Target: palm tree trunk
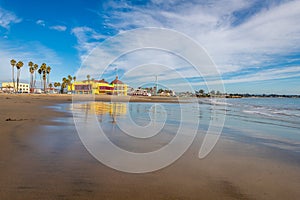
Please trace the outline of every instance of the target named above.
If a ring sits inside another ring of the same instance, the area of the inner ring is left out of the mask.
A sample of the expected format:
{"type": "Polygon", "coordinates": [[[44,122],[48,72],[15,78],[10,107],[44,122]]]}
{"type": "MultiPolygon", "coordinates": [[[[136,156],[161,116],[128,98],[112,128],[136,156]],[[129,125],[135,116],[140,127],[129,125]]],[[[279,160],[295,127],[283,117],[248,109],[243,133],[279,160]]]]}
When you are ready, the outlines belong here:
{"type": "Polygon", "coordinates": [[[40,73],[40,85],[41,85],[40,89],[42,89],[42,78],[40,73]]]}
{"type": "Polygon", "coordinates": [[[30,72],[30,88],[32,88],[32,74],[30,72]]]}
{"type": "Polygon", "coordinates": [[[47,74],[47,87],[49,84],[49,74],[47,74]]]}
{"type": "Polygon", "coordinates": [[[32,86],[32,74],[30,72],[30,89],[32,86]]]}
{"type": "Polygon", "coordinates": [[[36,71],[35,69],[34,76],[33,87],[35,90],[36,84],[36,71]]]}
{"type": "Polygon", "coordinates": [[[30,89],[32,92],[33,94],[34,88],[34,74],[32,72],[32,85],[30,89]]]}
{"type": "Polygon", "coordinates": [[[20,70],[18,68],[17,73],[17,93],[19,92],[18,88],[19,90],[19,80],[20,74],[20,70]]]}
{"type": "Polygon", "coordinates": [[[33,75],[34,74],[30,73],[30,91],[33,89],[31,89],[33,86],[33,75]]]}
{"type": "Polygon", "coordinates": [[[12,67],[12,74],[13,88],[14,93],[16,89],[15,88],[15,84],[14,71],[14,67],[12,67]]]}
{"type": "Polygon", "coordinates": [[[46,79],[44,79],[44,93],[46,93],[46,79]]]}

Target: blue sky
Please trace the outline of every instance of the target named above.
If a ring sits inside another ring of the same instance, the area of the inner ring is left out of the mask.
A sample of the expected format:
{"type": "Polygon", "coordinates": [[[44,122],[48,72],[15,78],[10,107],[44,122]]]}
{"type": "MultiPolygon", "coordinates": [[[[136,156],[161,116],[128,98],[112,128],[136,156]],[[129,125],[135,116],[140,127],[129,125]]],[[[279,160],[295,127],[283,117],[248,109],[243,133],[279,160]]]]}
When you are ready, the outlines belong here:
{"type": "MultiPolygon", "coordinates": [[[[29,76],[27,63],[31,61],[40,65],[43,61],[52,67],[51,81],[59,81],[68,74],[75,75],[86,58],[95,47],[108,38],[135,28],[154,27],[172,29],[189,36],[205,49],[216,65],[225,85],[226,92],[258,93],[300,94],[300,1],[260,1],[241,0],[207,1],[195,0],[185,1],[173,0],[131,1],[101,1],[69,0],[36,1],[0,0],[0,81],[9,81],[11,77],[11,70],[9,62],[12,58],[23,61],[25,65],[22,70],[21,79],[28,82],[29,76]]],[[[143,79],[138,79],[126,74],[131,68],[127,66],[141,65],[140,60],[146,60],[154,57],[142,53],[131,57],[138,57],[140,61],[125,56],[121,62],[116,62],[113,66],[118,68],[118,74],[135,87],[144,84],[143,79]]],[[[176,69],[184,69],[184,62],[166,55],[155,60],[155,63],[178,66],[176,69]]],[[[192,84],[194,89],[206,88],[202,78],[195,74],[191,74],[185,77],[192,84]]],[[[173,78],[168,81],[174,90],[185,90],[181,83],[173,78]]],[[[143,69],[135,71],[136,77],[142,77],[148,68],[154,68],[150,65],[145,65],[143,69]]],[[[107,70],[106,79],[112,80],[116,72],[107,70]]],[[[93,78],[100,78],[96,73],[93,78]]],[[[168,82],[165,75],[164,84],[168,82]]],[[[162,74],[159,80],[164,79],[162,74]]]]}

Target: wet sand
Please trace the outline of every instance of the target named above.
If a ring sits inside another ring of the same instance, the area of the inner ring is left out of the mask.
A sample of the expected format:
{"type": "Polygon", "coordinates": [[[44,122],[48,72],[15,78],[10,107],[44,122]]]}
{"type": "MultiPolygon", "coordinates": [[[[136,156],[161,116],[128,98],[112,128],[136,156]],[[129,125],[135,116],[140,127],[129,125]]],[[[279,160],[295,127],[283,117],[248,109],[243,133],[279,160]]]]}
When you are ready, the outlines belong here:
{"type": "MultiPolygon", "coordinates": [[[[248,143],[243,143],[230,140],[222,136],[215,148],[208,157],[201,160],[196,157],[204,135],[199,134],[191,147],[180,159],[168,167],[155,172],[144,174],[129,174],[116,171],[105,166],[97,161],[86,151],[79,138],[72,123],[72,116],[65,112],[60,112],[52,108],[59,103],[71,103],[71,96],[31,95],[8,95],[0,94],[0,101],[1,110],[0,115],[0,199],[121,199],[298,199],[300,195],[300,168],[299,163],[294,154],[290,154],[279,150],[248,143]],[[60,117],[66,120],[59,121],[60,117]]],[[[109,101],[109,97],[102,97],[98,100],[109,101]]]]}

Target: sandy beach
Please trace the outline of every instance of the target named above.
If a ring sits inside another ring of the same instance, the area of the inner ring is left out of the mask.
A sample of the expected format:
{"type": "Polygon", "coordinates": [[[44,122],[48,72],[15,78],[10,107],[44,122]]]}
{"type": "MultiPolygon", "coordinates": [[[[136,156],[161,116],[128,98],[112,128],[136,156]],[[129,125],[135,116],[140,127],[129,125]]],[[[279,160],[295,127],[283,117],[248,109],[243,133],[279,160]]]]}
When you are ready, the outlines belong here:
{"type": "MultiPolygon", "coordinates": [[[[1,148],[0,155],[0,200],[19,199],[117,199],[264,199],[297,199],[300,195],[300,171],[299,160],[295,159],[297,155],[287,154],[282,151],[256,145],[229,140],[225,136],[221,138],[213,151],[205,158],[201,160],[197,157],[200,145],[203,139],[203,134],[199,134],[193,144],[183,156],[170,166],[155,172],[143,174],[128,174],[111,169],[97,161],[90,155],[82,144],[72,123],[72,115],[66,112],[60,112],[58,104],[71,103],[72,95],[14,95],[0,94],[0,144],[1,148]]],[[[151,99],[160,102],[178,102],[176,98],[172,99],[163,97],[158,99],[151,99]]],[[[137,102],[146,102],[150,99],[137,97],[130,100],[137,102]]],[[[110,101],[110,96],[99,96],[95,99],[101,101],[110,101]]]]}

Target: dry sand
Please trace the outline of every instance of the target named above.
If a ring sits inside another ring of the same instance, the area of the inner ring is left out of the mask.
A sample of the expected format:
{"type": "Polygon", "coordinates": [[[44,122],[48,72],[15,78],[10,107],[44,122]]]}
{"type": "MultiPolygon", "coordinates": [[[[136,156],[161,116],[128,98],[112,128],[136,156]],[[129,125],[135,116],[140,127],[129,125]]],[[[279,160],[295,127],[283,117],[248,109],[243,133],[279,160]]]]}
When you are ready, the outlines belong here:
{"type": "MultiPolygon", "coordinates": [[[[168,167],[152,173],[142,174],[129,174],[116,171],[105,166],[94,159],[86,150],[80,141],[71,120],[71,116],[64,112],[59,112],[49,107],[61,103],[67,103],[71,101],[71,96],[35,95],[10,95],[0,94],[0,147],[0,200],[23,199],[300,199],[300,170],[299,163],[291,160],[279,151],[274,151],[264,147],[239,143],[222,138],[209,156],[202,160],[198,159],[197,156],[203,135],[198,136],[189,150],[178,160],[168,167]],[[70,123],[60,122],[60,118],[70,118],[70,123]]],[[[109,100],[109,97],[100,97],[104,100],[109,100]]]]}

